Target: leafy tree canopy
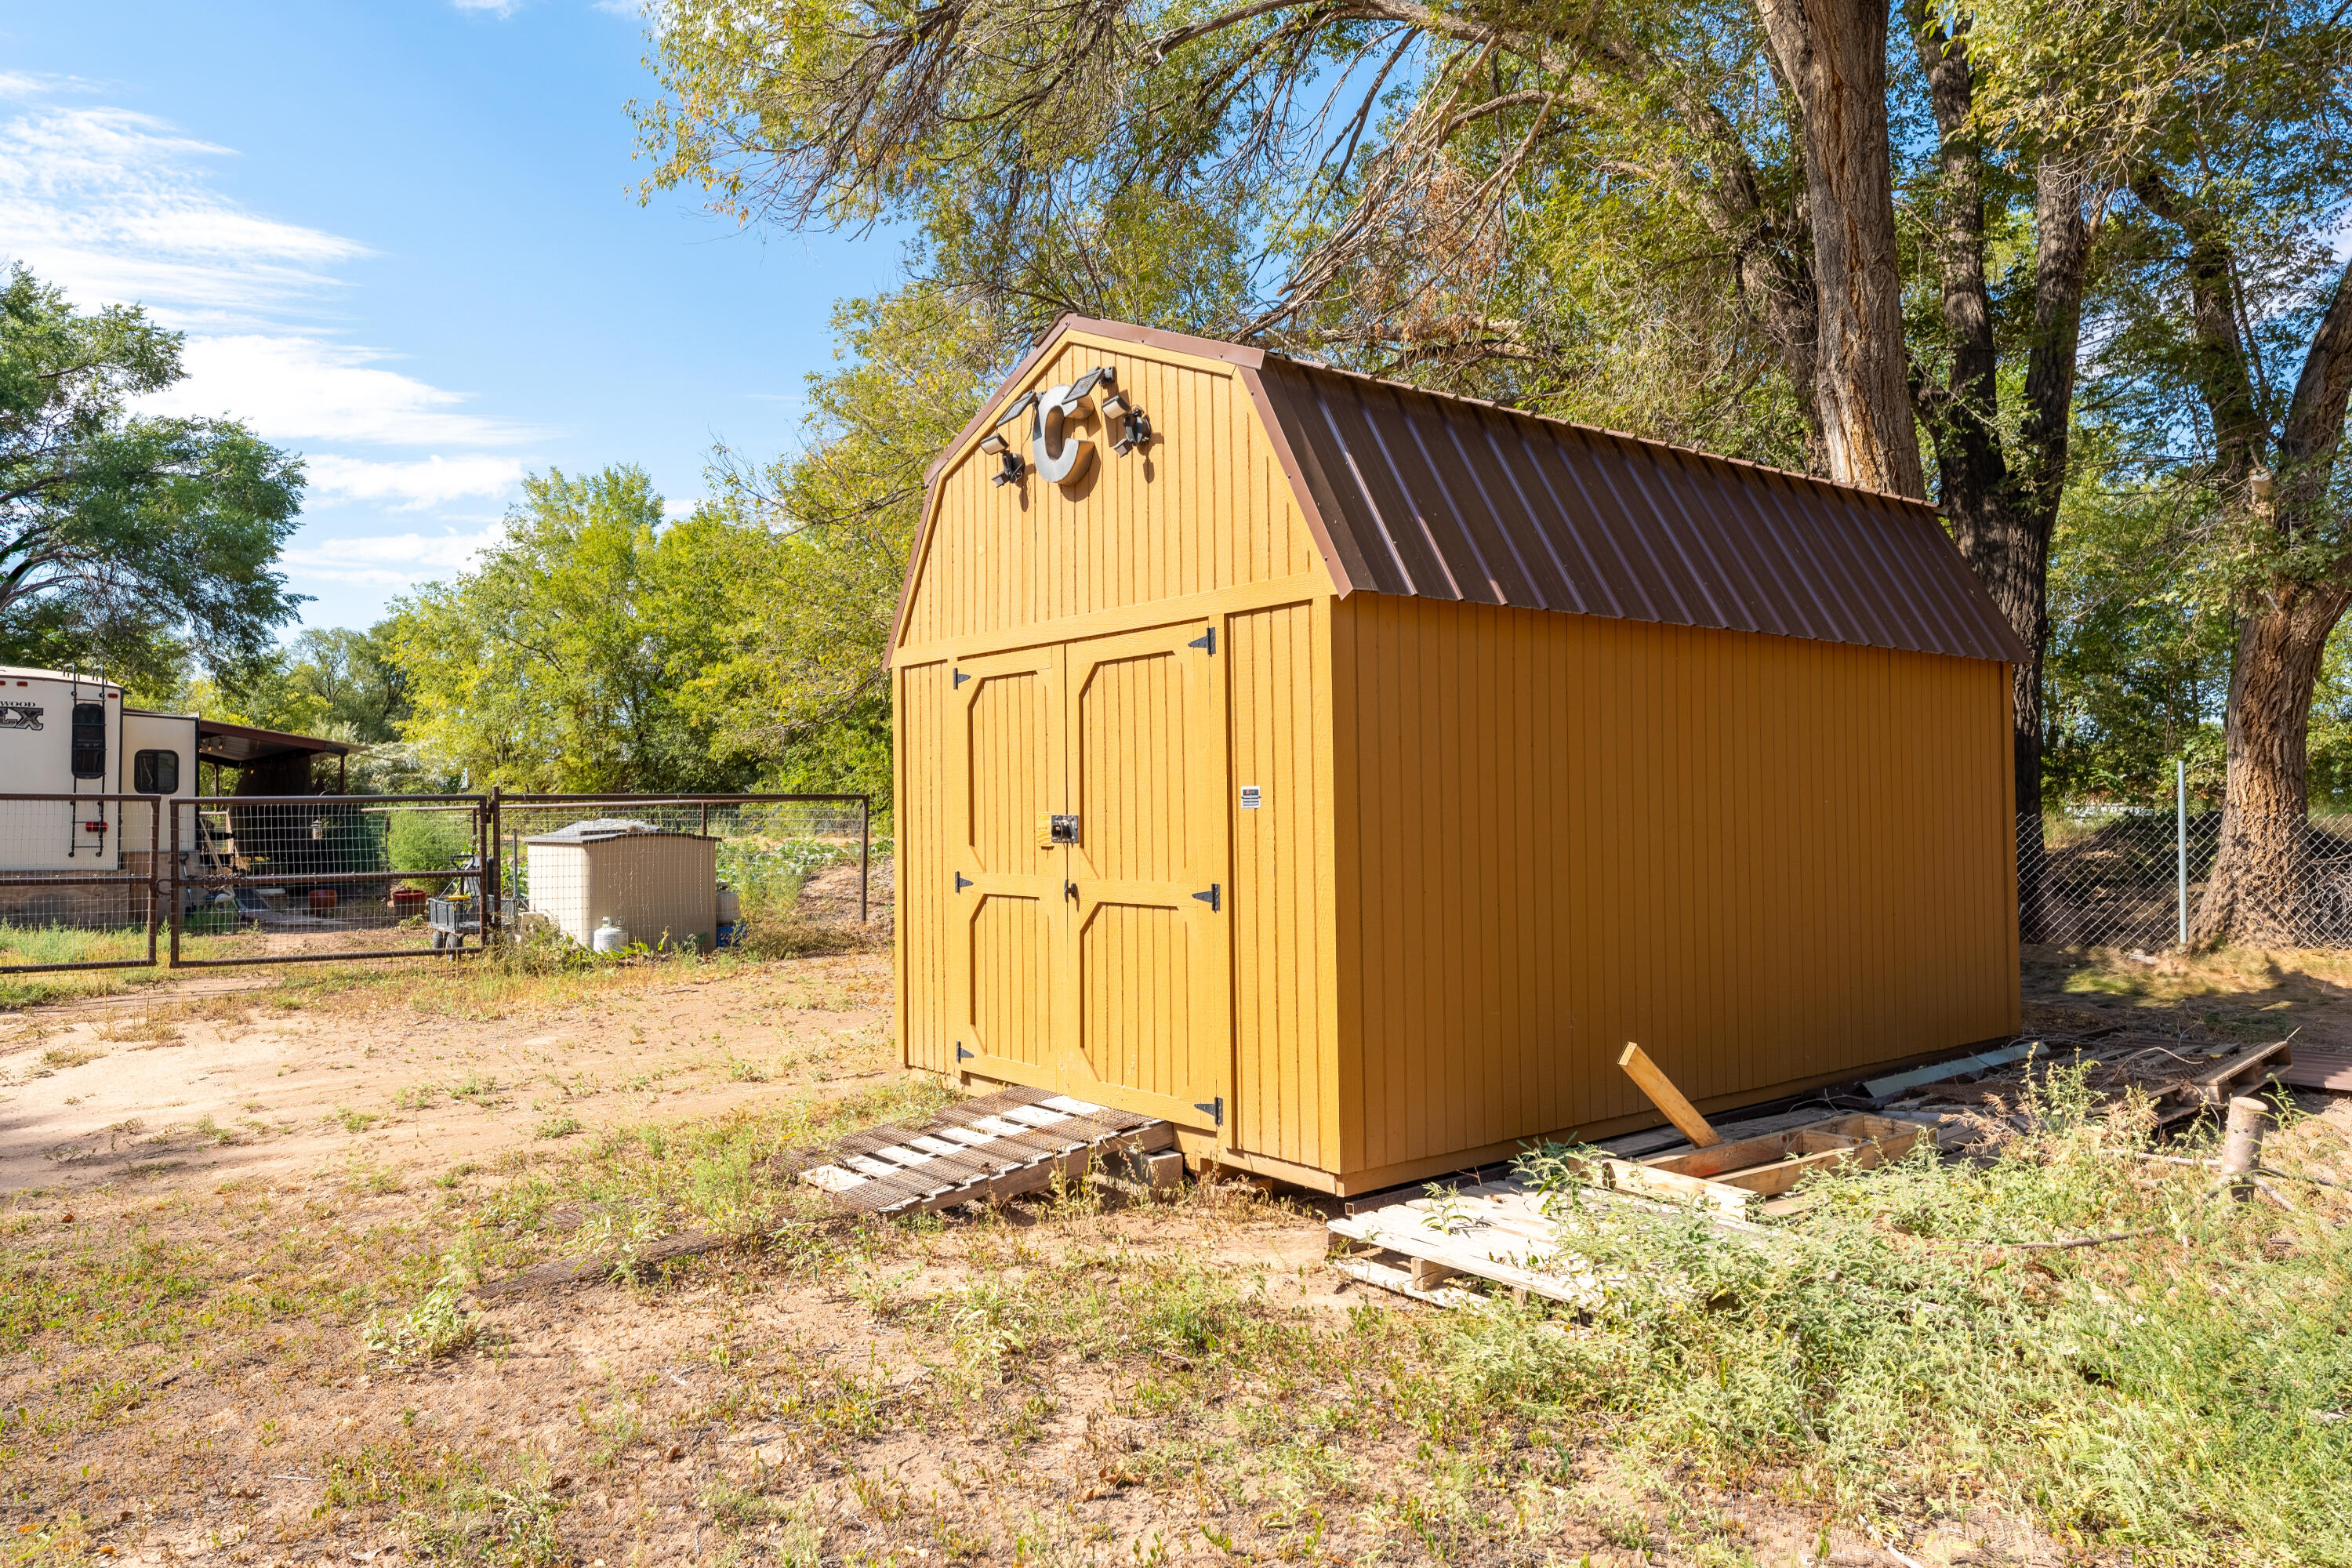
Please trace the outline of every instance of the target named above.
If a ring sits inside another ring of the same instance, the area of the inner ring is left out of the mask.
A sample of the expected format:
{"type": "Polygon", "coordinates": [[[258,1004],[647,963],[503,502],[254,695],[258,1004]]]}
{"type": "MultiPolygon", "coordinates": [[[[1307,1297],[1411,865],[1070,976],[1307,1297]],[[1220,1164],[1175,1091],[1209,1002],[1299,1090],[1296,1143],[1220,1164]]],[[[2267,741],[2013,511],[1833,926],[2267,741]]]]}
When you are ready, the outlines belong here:
{"type": "Polygon", "coordinates": [[[134,306],[80,312],[19,264],[0,286],[0,657],[34,664],[98,666],[135,687],[169,687],[187,656],[215,673],[246,670],[266,657],[275,630],[293,617],[301,600],[270,567],[296,526],[303,481],[300,459],[264,444],[234,420],[133,416],[131,404],[183,380],[180,335],[155,326],[134,306]]]}
{"type": "Polygon", "coordinates": [[[523,499],[509,514],[506,537],[472,570],[396,602],[383,633],[408,690],[412,712],[398,727],[429,761],[461,775],[471,787],[577,792],[738,789],[747,781],[751,765],[723,753],[709,723],[695,718],[679,700],[677,670],[699,668],[714,651],[709,626],[685,606],[706,560],[691,562],[677,530],[664,530],[662,500],[642,468],[618,465],[578,479],[554,469],[525,479],[523,499]]]}

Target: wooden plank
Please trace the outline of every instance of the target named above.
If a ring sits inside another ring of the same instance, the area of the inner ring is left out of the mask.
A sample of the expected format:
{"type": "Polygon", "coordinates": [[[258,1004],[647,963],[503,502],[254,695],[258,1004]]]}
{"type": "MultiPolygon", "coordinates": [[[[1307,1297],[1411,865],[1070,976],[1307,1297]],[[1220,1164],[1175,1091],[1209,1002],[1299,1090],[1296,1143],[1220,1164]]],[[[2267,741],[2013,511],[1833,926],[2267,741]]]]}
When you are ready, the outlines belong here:
{"type": "Polygon", "coordinates": [[[1619,1059],[1619,1065],[1652,1101],[1693,1143],[1704,1149],[1722,1142],[1713,1128],[1636,1044],[1629,1041],[1619,1059]]]}
{"type": "Polygon", "coordinates": [[[2320,1049],[2306,1046],[2298,1051],[2292,1065],[2284,1067],[2278,1075],[2281,1082],[2294,1087],[2341,1092],[2352,1092],[2352,1051],[2320,1049]]]}

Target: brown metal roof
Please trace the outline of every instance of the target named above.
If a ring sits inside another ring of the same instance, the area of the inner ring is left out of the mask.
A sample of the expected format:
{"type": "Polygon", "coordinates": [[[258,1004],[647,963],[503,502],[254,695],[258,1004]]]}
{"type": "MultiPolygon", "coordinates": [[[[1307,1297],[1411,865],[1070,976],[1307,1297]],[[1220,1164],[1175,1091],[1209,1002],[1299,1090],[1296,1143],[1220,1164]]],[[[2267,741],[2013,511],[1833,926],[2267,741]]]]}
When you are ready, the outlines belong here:
{"type": "Polygon", "coordinates": [[[237,765],[295,753],[346,755],[352,748],[346,743],[323,738],[268,730],[198,717],[197,723],[197,753],[200,759],[237,765]]]}
{"type": "Polygon", "coordinates": [[[1752,632],[2012,662],[2024,657],[2021,644],[1926,504],[1465,399],[1270,356],[1246,377],[1285,443],[1303,498],[1323,515],[1341,592],[1368,591],[1752,632]]]}
{"type": "MultiPolygon", "coordinates": [[[[1059,338],[1079,331],[1230,363],[1252,393],[1340,595],[1366,591],[1769,634],[2019,663],[2025,650],[1926,503],[1297,361],[1240,345],[1071,315],[1051,328],[929,471],[932,504],[945,466],[962,454],[1059,338]]],[[[898,629],[925,553],[919,537],[898,608],[898,629]]]]}

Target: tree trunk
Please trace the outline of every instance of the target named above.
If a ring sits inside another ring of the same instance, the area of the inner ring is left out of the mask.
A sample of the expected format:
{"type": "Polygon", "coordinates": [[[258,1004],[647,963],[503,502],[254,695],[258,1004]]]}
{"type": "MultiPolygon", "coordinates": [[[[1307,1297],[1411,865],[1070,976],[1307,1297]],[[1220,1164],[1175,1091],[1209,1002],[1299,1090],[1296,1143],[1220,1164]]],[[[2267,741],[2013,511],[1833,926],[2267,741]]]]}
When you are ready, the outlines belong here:
{"type": "Polygon", "coordinates": [[[1801,112],[1808,200],[1820,309],[1815,387],[1831,477],[1840,481],[1924,500],[1926,484],[1910,399],[1892,184],[1886,87],[1888,6],[1879,0],[1757,0],[1778,67],[1801,112]]]}
{"type": "Polygon", "coordinates": [[[1957,546],[2017,634],[2028,655],[2013,670],[2012,708],[2021,932],[2027,941],[2045,940],[2051,929],[2041,852],[2044,653],[2048,636],[2047,578],[2050,546],[2067,468],[2069,419],[2080,337],[2080,303],[2090,249],[2080,173],[2055,153],[2036,164],[2036,256],[2022,416],[2012,450],[2000,411],[2000,350],[1985,268],[1984,149],[1973,124],[1973,73],[1965,25],[1949,34],[1927,0],[1912,0],[1909,21],[1940,138],[1938,198],[1932,218],[1941,309],[1952,363],[1946,386],[1916,391],[1919,416],[1934,445],[1941,499],[1957,546]]]}
{"type": "Polygon", "coordinates": [[[2201,945],[2226,938],[2256,945],[2301,946],[2299,912],[2304,901],[2303,845],[2307,809],[2307,738],[2310,704],[2329,634],[2352,599],[2352,589],[2294,586],[2279,592],[2276,605],[2246,617],[2240,628],[2229,694],[2225,796],[2217,856],[2191,929],[2191,942],[2201,945]]]}
{"type": "MultiPolygon", "coordinates": [[[[2352,554],[2338,553],[2331,571],[2309,582],[2275,581],[2241,622],[2229,695],[2224,810],[2216,858],[2190,933],[2195,944],[2231,940],[2263,945],[2299,945],[2305,889],[2301,861],[2307,809],[2307,742],[2312,696],[2329,635],[2352,602],[2352,554]]],[[[2319,526],[2338,458],[2352,382],[2352,263],[2347,263],[2311,342],[2282,431],[2275,529],[2288,542],[2319,526]]],[[[2232,435],[2226,422],[2248,375],[2209,346],[2205,360],[2215,368],[2203,387],[2227,463],[2251,463],[2255,443],[2232,435]]],[[[2187,232],[2200,237],[2195,209],[2175,203],[2187,232]]]]}

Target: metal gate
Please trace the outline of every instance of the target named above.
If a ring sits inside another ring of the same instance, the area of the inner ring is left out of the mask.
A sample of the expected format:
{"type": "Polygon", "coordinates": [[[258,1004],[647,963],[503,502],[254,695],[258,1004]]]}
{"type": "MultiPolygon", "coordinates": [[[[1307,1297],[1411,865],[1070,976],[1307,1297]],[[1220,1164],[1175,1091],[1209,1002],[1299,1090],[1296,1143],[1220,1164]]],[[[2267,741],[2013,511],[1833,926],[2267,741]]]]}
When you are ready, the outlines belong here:
{"type": "Polygon", "coordinates": [[[421,956],[452,952],[495,939],[497,910],[484,911],[484,890],[498,886],[493,810],[488,795],[216,796],[180,802],[173,815],[169,860],[170,961],[174,968],[421,956]]]}

